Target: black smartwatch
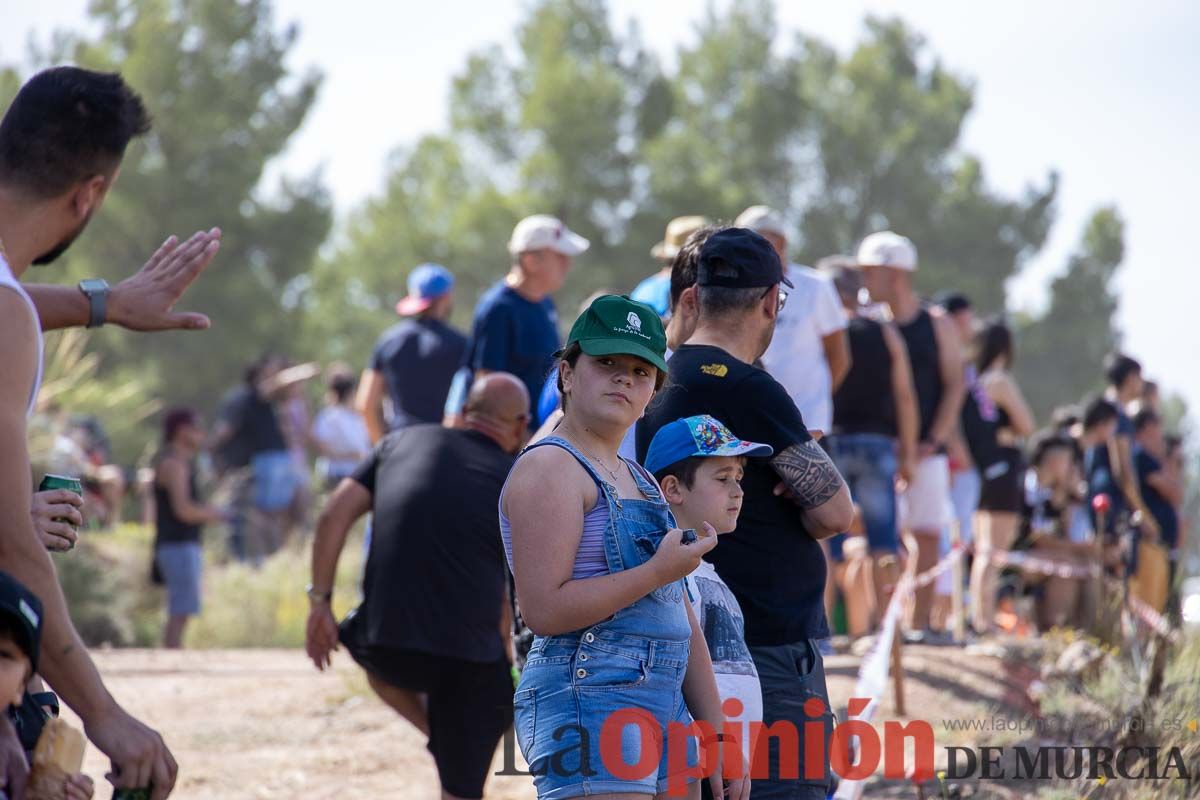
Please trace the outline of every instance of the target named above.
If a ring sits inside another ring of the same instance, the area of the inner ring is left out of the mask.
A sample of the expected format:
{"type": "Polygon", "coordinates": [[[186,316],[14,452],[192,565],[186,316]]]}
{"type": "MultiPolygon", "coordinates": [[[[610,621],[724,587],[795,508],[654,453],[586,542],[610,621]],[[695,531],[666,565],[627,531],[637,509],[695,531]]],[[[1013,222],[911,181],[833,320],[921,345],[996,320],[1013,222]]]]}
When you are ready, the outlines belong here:
{"type": "Polygon", "coordinates": [[[104,279],[83,279],[78,285],[79,290],[88,298],[90,306],[89,320],[87,325],[88,329],[102,326],[106,322],[108,296],[110,292],[110,287],[104,279]]]}

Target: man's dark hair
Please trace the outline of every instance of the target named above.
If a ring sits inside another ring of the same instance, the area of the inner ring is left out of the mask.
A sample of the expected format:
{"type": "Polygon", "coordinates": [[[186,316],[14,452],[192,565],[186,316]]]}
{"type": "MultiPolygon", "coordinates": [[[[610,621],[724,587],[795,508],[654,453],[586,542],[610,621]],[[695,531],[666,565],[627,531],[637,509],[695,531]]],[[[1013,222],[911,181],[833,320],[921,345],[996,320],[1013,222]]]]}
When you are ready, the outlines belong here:
{"type": "Polygon", "coordinates": [[[1073,439],[1064,434],[1051,431],[1042,434],[1036,437],[1032,446],[1030,459],[1033,466],[1040,466],[1047,454],[1056,449],[1063,449],[1075,452],[1076,444],[1073,439]]]}
{"type": "Polygon", "coordinates": [[[1159,415],[1151,409],[1147,408],[1143,408],[1135,414],[1132,421],[1135,433],[1139,433],[1148,426],[1161,423],[1161,419],[1159,415]]]}
{"type": "Polygon", "coordinates": [[[1112,353],[1105,360],[1104,368],[1107,384],[1115,388],[1120,388],[1130,376],[1140,373],[1142,369],[1141,364],[1131,357],[1120,353],[1112,353]]]}
{"type": "Polygon", "coordinates": [[[53,198],[94,175],[106,175],[114,171],[124,154],[128,141],[150,130],[150,119],[140,98],[117,73],[103,73],[64,65],[42,71],[29,80],[20,90],[0,123],[0,182],[17,186],[38,199],[53,198]]]}
{"type": "Polygon", "coordinates": [[[721,317],[729,314],[744,313],[759,304],[770,287],[733,288],[716,286],[702,286],[699,290],[698,300],[701,313],[710,317],[721,317]]]}
{"type": "Polygon", "coordinates": [[[960,292],[952,290],[939,293],[932,300],[933,304],[941,308],[947,313],[952,314],[971,309],[972,305],[968,297],[960,292]]]}
{"type": "Polygon", "coordinates": [[[356,386],[356,379],[354,375],[348,372],[343,372],[339,371],[332,374],[329,379],[328,384],[328,388],[334,395],[339,403],[343,403],[351,396],[356,386]]]}
{"type": "Polygon", "coordinates": [[[863,285],[862,273],[858,270],[856,260],[849,255],[831,255],[819,259],[815,266],[816,270],[830,279],[844,304],[856,302],[858,294],[863,285]]]}
{"type": "Polygon", "coordinates": [[[1006,359],[1006,366],[1011,367],[1014,361],[1013,339],[1011,331],[1007,324],[1000,318],[989,321],[977,336],[978,348],[978,354],[976,366],[980,373],[987,371],[1001,356],[1006,359]]]}
{"type": "Polygon", "coordinates": [[[1086,406],[1083,417],[1084,428],[1089,429],[1119,419],[1119,410],[1115,404],[1102,397],[1095,397],[1086,406]]]}
{"type": "Polygon", "coordinates": [[[696,284],[699,253],[710,236],[727,226],[707,225],[698,229],[691,234],[671,261],[669,307],[674,310],[683,292],[696,284]]]}
{"type": "Polygon", "coordinates": [[[661,484],[667,475],[673,475],[685,488],[692,489],[698,469],[704,460],[705,456],[691,456],[664,467],[654,473],[655,479],[661,484]]]}

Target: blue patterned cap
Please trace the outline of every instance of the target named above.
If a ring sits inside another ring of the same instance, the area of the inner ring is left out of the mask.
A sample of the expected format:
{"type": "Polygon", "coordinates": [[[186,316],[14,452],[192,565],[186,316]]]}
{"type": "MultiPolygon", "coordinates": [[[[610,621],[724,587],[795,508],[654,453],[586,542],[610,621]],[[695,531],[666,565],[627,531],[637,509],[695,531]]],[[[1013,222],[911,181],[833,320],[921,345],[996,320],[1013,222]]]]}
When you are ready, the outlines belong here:
{"type": "Polygon", "coordinates": [[[690,457],[755,456],[771,456],[774,452],[772,447],[766,444],[751,442],[738,438],[722,423],[709,415],[699,415],[676,420],[662,427],[652,439],[644,463],[645,468],[654,475],[664,468],[690,457]]]}

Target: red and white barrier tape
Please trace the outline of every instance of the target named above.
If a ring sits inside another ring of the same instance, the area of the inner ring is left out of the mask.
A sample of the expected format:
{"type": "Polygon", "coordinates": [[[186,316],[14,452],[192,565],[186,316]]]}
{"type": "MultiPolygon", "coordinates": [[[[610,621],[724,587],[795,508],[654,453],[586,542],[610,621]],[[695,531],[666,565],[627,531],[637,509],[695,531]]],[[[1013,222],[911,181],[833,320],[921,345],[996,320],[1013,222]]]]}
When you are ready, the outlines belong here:
{"type": "Polygon", "coordinates": [[[1173,644],[1177,644],[1179,640],[1179,634],[1159,612],[1132,594],[1127,594],[1127,604],[1136,619],[1144,623],[1154,631],[1165,638],[1173,644]]]}
{"type": "MultiPolygon", "coordinates": [[[[886,691],[890,670],[890,662],[894,638],[897,634],[899,620],[905,606],[912,600],[917,589],[929,585],[941,574],[952,568],[965,552],[961,545],[957,545],[935,565],[928,570],[915,576],[903,574],[897,583],[882,620],[879,633],[862,661],[855,686],[853,698],[869,698],[869,704],[854,719],[870,722],[874,719],[882,697],[886,691]]],[[[855,780],[842,780],[834,796],[836,800],[859,800],[865,787],[865,781],[855,780]]]]}
{"type": "Polygon", "coordinates": [[[1025,571],[1050,576],[1066,578],[1086,578],[1098,576],[1101,571],[1099,565],[1093,564],[1086,565],[1039,556],[1020,551],[1007,551],[993,550],[990,557],[993,564],[1000,566],[1013,566],[1025,571]]]}

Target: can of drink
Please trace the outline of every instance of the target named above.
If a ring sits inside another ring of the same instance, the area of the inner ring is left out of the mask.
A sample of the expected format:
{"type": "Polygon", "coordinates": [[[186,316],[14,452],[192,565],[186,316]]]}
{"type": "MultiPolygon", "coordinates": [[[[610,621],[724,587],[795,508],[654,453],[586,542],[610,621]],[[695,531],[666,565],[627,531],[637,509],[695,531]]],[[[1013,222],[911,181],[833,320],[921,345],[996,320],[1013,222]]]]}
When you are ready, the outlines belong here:
{"type": "MultiPolygon", "coordinates": [[[[45,474],[38,487],[38,492],[42,492],[59,489],[70,491],[82,498],[83,496],[83,488],[81,482],[78,478],[51,474],[45,474]]],[[[62,518],[56,518],[55,521],[70,523],[68,519],[62,518]]]]}
{"type": "Polygon", "coordinates": [[[49,474],[45,474],[38,488],[39,492],[61,489],[73,492],[81,497],[83,496],[83,488],[81,482],[78,478],[49,474]]]}

